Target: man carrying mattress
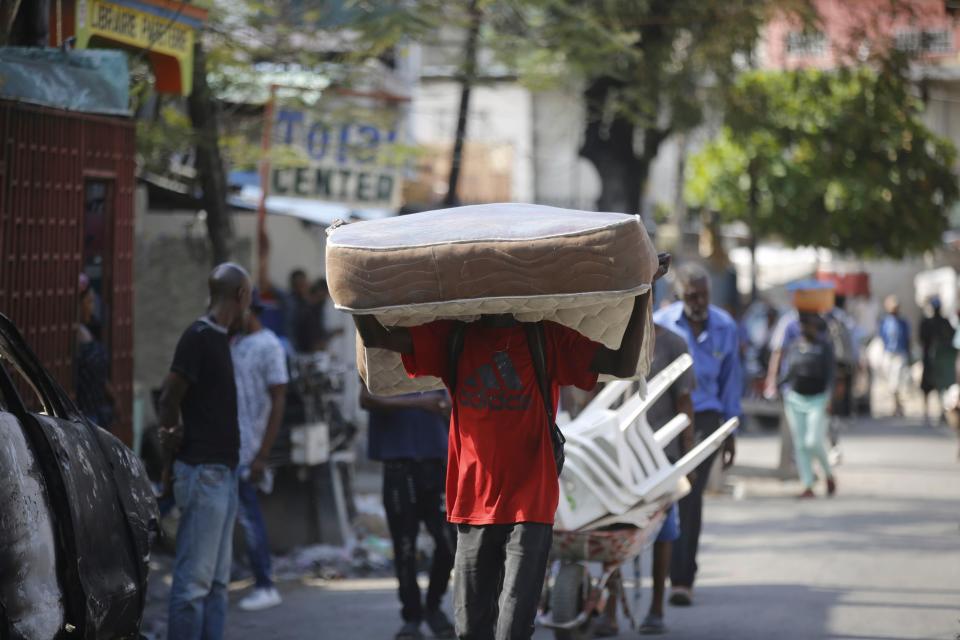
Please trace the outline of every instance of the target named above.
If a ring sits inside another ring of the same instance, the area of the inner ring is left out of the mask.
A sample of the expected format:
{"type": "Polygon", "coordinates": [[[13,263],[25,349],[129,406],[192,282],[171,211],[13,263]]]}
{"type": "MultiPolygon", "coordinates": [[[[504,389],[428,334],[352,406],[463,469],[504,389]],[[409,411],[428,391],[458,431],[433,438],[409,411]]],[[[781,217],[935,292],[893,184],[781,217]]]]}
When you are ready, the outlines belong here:
{"type": "MultiPolygon", "coordinates": [[[[457,636],[464,640],[525,640],[531,637],[547,564],[559,495],[552,423],[560,386],[571,385],[590,390],[601,373],[630,378],[636,370],[648,314],[649,295],[635,297],[632,313],[619,350],[609,349],[566,327],[550,322],[526,326],[508,315],[487,316],[468,324],[440,320],[416,327],[385,329],[373,315],[354,316],[365,347],[387,349],[401,354],[404,366],[410,376],[435,376],[443,379],[453,399],[447,480],[448,518],[457,525],[458,537],[454,569],[454,605],[457,636]],[[550,399],[545,403],[534,360],[543,354],[550,399]]],[[[661,255],[656,278],[663,276],[669,265],[669,255],[661,255]]]]}

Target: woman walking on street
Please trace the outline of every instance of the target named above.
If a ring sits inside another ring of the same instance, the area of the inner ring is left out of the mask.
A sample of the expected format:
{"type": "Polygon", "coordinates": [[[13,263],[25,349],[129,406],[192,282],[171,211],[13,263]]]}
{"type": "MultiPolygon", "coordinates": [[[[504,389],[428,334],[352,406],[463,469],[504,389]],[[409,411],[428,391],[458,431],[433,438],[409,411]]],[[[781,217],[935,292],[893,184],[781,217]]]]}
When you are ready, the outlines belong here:
{"type": "Polygon", "coordinates": [[[784,408],[793,437],[796,461],[804,489],[800,498],[812,498],[815,479],[813,468],[813,459],[818,460],[826,477],[828,495],[832,496],[837,489],[828,457],[826,436],[828,425],[829,400],[835,376],[835,356],[829,340],[824,334],[822,318],[816,314],[800,313],[801,336],[791,344],[786,356],[784,408]]]}
{"type": "Polygon", "coordinates": [[[943,399],[945,390],[955,383],[955,361],[957,352],[953,346],[954,327],[941,313],[941,302],[938,296],[932,296],[928,301],[928,316],[921,321],[919,329],[919,337],[922,348],[922,360],[923,370],[921,380],[921,389],[924,395],[924,421],[926,426],[930,425],[929,399],[931,393],[936,392],[940,401],[940,424],[946,422],[943,399]]]}

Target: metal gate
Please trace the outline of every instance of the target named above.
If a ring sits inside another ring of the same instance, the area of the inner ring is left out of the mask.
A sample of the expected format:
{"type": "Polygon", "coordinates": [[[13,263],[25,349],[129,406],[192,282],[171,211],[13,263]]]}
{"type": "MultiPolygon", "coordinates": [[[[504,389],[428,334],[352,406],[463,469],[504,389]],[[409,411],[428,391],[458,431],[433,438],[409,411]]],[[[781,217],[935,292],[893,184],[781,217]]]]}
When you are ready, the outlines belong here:
{"type": "Polygon", "coordinates": [[[93,182],[105,193],[105,238],[102,289],[104,339],[111,355],[111,380],[117,392],[121,419],[112,430],[130,443],[133,359],[132,288],[134,173],[134,125],[130,120],[89,115],[0,100],[0,296],[0,311],[12,319],[46,367],[66,389],[74,389],[75,327],[78,316],[78,277],[84,265],[85,216],[86,194],[93,182]]]}

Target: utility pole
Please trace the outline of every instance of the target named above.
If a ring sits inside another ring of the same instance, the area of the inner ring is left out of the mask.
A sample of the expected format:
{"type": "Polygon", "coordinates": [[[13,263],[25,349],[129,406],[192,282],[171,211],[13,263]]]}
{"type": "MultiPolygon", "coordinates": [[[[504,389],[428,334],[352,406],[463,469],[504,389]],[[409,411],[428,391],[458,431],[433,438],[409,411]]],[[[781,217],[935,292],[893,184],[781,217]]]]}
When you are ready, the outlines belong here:
{"type": "Polygon", "coordinates": [[[455,206],[459,204],[457,192],[462,162],[463,149],[469,112],[469,105],[472,87],[476,77],[477,55],[477,42],[482,21],[482,13],[479,7],[479,0],[470,0],[468,11],[470,21],[464,48],[464,57],[461,80],[461,93],[458,114],[457,125],[451,159],[451,164],[447,190],[443,203],[447,207],[455,206]]]}
{"type": "Polygon", "coordinates": [[[748,238],[751,261],[750,267],[751,279],[751,288],[750,299],[751,303],[756,301],[758,297],[758,275],[757,252],[757,236],[756,232],[759,194],[757,185],[758,173],[757,160],[753,157],[748,166],[748,174],[750,182],[748,197],[748,238]]]}

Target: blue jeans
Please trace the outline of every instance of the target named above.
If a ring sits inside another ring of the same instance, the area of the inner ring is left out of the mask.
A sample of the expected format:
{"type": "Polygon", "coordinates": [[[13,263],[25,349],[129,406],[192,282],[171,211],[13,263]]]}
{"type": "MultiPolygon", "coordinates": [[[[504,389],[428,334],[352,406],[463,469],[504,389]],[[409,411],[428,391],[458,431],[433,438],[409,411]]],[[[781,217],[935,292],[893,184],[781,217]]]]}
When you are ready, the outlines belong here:
{"type": "Polygon", "coordinates": [[[256,485],[242,479],[239,482],[239,513],[238,520],[244,533],[250,566],[255,578],[256,588],[269,588],[273,586],[273,582],[271,578],[271,560],[266,528],[259,504],[256,485]]]}
{"type": "Polygon", "coordinates": [[[168,640],[220,640],[224,634],[229,579],[232,555],[232,538],[238,505],[238,473],[225,465],[215,464],[191,465],[176,460],[174,467],[174,496],[181,513],[177,535],[175,560],[169,607],[168,640]]]}

